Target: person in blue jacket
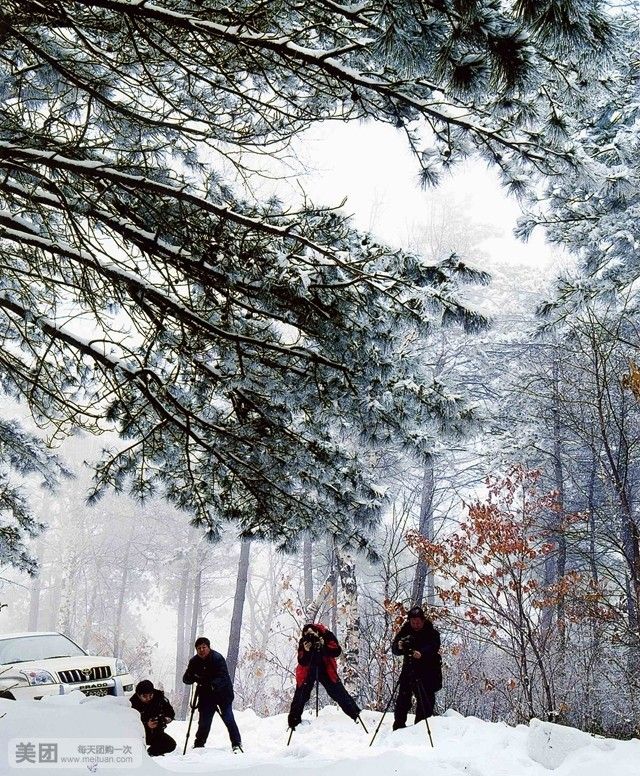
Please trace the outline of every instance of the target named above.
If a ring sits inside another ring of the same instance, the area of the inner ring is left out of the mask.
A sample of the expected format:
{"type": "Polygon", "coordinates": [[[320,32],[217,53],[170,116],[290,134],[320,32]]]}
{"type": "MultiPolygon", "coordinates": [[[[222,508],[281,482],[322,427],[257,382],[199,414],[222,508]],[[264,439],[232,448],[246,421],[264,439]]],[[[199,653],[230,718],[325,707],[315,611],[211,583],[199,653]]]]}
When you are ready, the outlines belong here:
{"type": "Polygon", "coordinates": [[[190,660],[182,680],[187,686],[197,682],[197,705],[199,713],[199,722],[194,744],[194,748],[204,747],[209,734],[213,718],[217,710],[229,734],[233,753],[242,752],[241,737],[233,712],[232,705],[234,693],[225,658],[219,653],[211,649],[209,638],[199,637],[195,642],[196,653],[190,660]]]}

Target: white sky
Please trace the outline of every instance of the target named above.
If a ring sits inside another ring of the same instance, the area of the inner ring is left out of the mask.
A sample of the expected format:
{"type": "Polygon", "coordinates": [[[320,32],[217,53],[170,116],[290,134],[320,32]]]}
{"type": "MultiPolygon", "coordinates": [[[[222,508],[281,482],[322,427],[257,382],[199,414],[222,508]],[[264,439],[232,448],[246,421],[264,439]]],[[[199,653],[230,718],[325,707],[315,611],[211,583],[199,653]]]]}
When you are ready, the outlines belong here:
{"type": "Polygon", "coordinates": [[[309,169],[309,174],[299,179],[316,204],[335,205],[346,197],[345,211],[353,215],[355,225],[363,229],[372,229],[377,237],[399,247],[409,247],[414,232],[430,222],[434,208],[442,203],[459,207],[474,223],[490,226],[497,236],[485,241],[482,247],[498,261],[508,260],[516,264],[538,265],[545,273],[553,274],[564,261],[552,247],[547,245],[538,230],[526,244],[514,238],[512,232],[520,211],[518,203],[500,187],[496,173],[481,162],[468,162],[460,166],[436,188],[424,189],[419,185],[417,161],[412,157],[403,134],[389,125],[356,122],[327,124],[315,133],[306,133],[298,151],[302,161],[309,169]]]}

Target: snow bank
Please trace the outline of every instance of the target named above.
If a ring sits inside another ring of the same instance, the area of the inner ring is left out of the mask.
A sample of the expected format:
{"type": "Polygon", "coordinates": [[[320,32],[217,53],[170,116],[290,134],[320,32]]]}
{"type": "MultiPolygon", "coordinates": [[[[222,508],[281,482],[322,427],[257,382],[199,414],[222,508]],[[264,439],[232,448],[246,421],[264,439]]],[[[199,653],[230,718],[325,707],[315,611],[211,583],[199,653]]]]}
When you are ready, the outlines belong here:
{"type": "Polygon", "coordinates": [[[429,720],[435,747],[430,746],[425,723],[392,733],[392,716],[388,713],[372,747],[368,745],[381,716],[378,712],[362,712],[369,734],[332,706],[322,709],[318,718],[308,712],[287,748],[286,714],[260,719],[252,711],[236,712],[245,754],[232,755],[227,732],[216,715],[207,747],[181,754],[187,726],[184,722],[172,723],[167,730],[178,742],[178,750],[168,756],[152,759],[145,754],[140,719],[123,698],[85,698],[78,692],[37,702],[0,701],[0,771],[3,776],[29,770],[32,776],[57,776],[93,772],[108,774],[118,771],[137,776],[155,776],[168,773],[214,773],[218,776],[240,776],[258,773],[262,776],[336,776],[414,776],[419,773],[435,776],[550,776],[638,776],[640,772],[640,741],[623,742],[593,737],[575,730],[534,720],[530,725],[513,727],[462,716],[453,711],[429,720]],[[67,744],[84,748],[87,762],[64,765],[44,762],[16,762],[16,745],[39,741],[58,742],[62,750],[67,744]],[[97,760],[98,755],[85,752],[87,747],[106,746],[110,740],[112,747],[121,748],[127,740],[132,748],[132,761],[122,764],[97,760]]]}
{"type": "Polygon", "coordinates": [[[576,729],[534,719],[530,722],[527,743],[527,751],[531,759],[549,769],[556,769],[566,760],[569,755],[582,749],[594,748],[593,756],[597,753],[595,749],[605,752],[613,750],[613,742],[603,738],[597,738],[576,729]]]}

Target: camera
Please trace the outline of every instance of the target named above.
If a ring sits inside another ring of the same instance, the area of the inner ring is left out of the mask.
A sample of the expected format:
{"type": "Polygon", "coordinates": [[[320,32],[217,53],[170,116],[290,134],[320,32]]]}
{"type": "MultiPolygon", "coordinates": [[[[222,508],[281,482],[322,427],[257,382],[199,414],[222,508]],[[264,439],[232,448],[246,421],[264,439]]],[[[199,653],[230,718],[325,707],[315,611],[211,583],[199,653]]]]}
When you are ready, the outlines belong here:
{"type": "Polygon", "coordinates": [[[303,643],[309,651],[318,650],[322,648],[324,642],[322,638],[314,631],[308,630],[303,636],[303,643]]]}
{"type": "Polygon", "coordinates": [[[167,726],[167,722],[163,716],[156,715],[152,716],[146,716],[141,719],[145,725],[149,722],[154,721],[158,723],[156,729],[163,729],[167,726]]]}
{"type": "Polygon", "coordinates": [[[399,640],[398,645],[400,647],[401,651],[405,653],[409,653],[413,652],[414,648],[414,638],[410,635],[399,640]]]}

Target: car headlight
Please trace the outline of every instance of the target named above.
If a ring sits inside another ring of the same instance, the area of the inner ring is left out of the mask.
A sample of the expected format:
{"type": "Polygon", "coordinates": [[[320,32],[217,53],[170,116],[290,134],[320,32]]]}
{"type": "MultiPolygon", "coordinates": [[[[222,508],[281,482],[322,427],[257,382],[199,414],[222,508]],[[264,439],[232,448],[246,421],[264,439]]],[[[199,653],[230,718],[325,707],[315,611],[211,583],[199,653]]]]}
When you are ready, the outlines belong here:
{"type": "Polygon", "coordinates": [[[34,669],[23,673],[26,677],[29,684],[32,685],[38,685],[55,684],[59,683],[54,678],[51,673],[42,669],[34,669]]]}
{"type": "Polygon", "coordinates": [[[123,675],[129,673],[128,668],[126,664],[122,659],[118,658],[115,662],[115,671],[116,675],[123,675]]]}

